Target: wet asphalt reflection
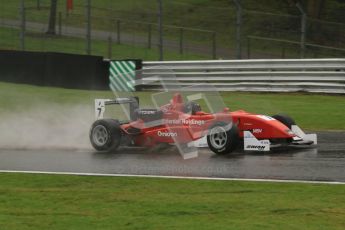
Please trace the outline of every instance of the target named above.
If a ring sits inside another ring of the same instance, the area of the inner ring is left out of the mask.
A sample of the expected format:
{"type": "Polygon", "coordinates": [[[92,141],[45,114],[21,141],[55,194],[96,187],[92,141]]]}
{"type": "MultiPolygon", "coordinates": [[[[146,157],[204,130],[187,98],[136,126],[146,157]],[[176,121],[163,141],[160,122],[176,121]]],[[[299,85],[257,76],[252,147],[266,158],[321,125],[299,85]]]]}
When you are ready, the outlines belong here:
{"type": "Polygon", "coordinates": [[[164,148],[151,151],[141,148],[123,148],[115,153],[102,153],[89,149],[80,150],[64,149],[0,149],[0,170],[37,171],[60,172],[93,173],[120,174],[161,175],[185,176],[236,178],[280,179],[299,180],[338,181],[345,182],[345,132],[318,132],[318,144],[316,148],[305,147],[283,148],[264,153],[239,151],[225,156],[219,156],[206,149],[199,149],[199,157],[187,160],[183,160],[175,147],[164,148]]]}

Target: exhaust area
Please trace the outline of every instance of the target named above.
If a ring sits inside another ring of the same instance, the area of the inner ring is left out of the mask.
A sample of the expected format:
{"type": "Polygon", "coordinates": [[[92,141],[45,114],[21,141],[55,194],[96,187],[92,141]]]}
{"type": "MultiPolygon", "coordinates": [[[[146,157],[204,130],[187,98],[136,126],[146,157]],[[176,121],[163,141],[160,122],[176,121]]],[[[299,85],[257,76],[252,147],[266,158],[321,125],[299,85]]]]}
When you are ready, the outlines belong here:
{"type": "Polygon", "coordinates": [[[92,149],[89,139],[89,129],[94,119],[93,106],[81,105],[72,105],[51,104],[47,105],[36,105],[28,110],[26,110],[19,112],[9,112],[1,115],[0,126],[0,148],[11,149],[88,149],[92,149]]]}

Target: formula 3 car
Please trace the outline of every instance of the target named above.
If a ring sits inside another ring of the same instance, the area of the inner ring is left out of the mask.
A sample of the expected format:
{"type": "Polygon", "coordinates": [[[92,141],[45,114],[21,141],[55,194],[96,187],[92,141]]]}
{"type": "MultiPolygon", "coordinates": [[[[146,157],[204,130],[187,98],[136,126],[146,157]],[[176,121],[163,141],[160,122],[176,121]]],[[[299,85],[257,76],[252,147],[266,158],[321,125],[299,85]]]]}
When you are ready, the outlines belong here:
{"type": "Polygon", "coordinates": [[[192,143],[198,147],[207,146],[216,154],[225,154],[233,151],[241,145],[244,150],[253,151],[268,151],[273,147],[289,145],[313,145],[317,144],[317,138],[316,134],[305,134],[295,123],[293,119],[285,115],[278,115],[270,116],[250,113],[242,110],[230,112],[228,107],[216,113],[209,113],[202,111],[200,105],[192,101],[184,103],[181,95],[177,93],[173,97],[168,104],[164,105],[157,109],[143,109],[139,107],[139,99],[136,97],[109,99],[95,99],[95,112],[96,120],[92,125],[90,131],[90,140],[93,147],[99,151],[114,151],[120,146],[138,146],[153,147],[161,143],[185,145],[189,145],[192,143]],[[103,115],[105,111],[105,107],[114,104],[129,104],[129,121],[121,121],[114,119],[104,119],[103,115]]]}

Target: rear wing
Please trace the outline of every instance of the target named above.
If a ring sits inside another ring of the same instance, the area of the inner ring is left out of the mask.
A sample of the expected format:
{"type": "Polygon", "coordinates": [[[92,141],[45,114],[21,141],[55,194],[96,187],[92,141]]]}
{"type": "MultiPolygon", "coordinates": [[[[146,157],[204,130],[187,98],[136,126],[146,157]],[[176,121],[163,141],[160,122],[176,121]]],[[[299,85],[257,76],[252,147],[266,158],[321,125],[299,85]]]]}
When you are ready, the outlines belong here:
{"type": "Polygon", "coordinates": [[[129,104],[130,106],[130,115],[131,119],[132,119],[135,108],[136,110],[139,106],[139,101],[138,97],[128,97],[130,98],[126,98],[106,99],[95,99],[95,118],[96,120],[101,119],[103,119],[104,114],[105,110],[105,106],[108,105],[125,104],[129,104]]]}

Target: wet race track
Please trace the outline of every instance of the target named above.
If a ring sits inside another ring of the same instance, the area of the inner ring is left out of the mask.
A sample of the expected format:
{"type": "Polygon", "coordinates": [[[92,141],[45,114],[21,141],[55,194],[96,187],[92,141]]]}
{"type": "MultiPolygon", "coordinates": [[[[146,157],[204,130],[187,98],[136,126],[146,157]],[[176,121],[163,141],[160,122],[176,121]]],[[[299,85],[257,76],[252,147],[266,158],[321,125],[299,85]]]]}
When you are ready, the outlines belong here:
{"type": "Polygon", "coordinates": [[[0,149],[0,170],[60,172],[87,173],[124,174],[179,176],[213,177],[228,178],[271,179],[296,180],[331,181],[345,182],[345,132],[318,132],[318,144],[317,148],[306,148],[296,147],[289,149],[278,149],[267,153],[245,152],[240,151],[224,156],[217,156],[206,148],[199,150],[199,157],[187,160],[183,159],[174,146],[161,150],[149,151],[142,149],[124,148],[115,153],[100,153],[90,149],[79,150],[53,149],[22,150],[18,149],[0,149]]]}

